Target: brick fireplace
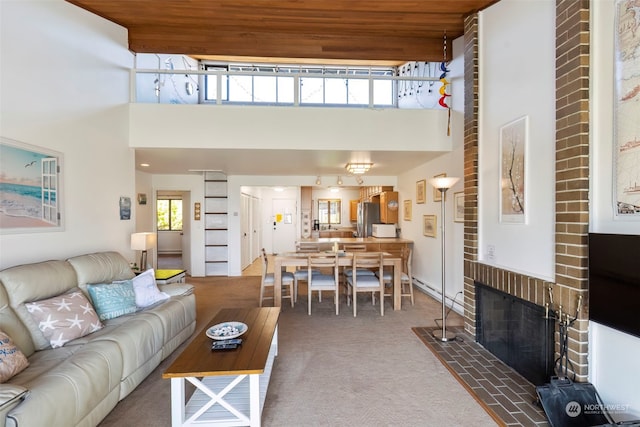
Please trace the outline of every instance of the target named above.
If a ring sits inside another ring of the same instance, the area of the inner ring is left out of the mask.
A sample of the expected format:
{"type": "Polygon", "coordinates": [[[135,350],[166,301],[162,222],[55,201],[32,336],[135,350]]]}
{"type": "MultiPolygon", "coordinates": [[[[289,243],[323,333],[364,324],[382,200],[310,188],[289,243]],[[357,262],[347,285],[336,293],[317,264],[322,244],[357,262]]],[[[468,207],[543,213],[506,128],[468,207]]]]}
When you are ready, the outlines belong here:
{"type": "MultiPolygon", "coordinates": [[[[587,302],[587,274],[589,209],[588,201],[589,173],[589,0],[556,0],[556,151],[555,174],[556,178],[555,207],[555,281],[551,282],[482,263],[478,260],[478,125],[478,15],[470,15],[465,22],[465,74],[464,189],[464,299],[465,331],[476,336],[476,281],[505,293],[543,307],[550,302],[548,295],[550,287],[556,307],[562,304],[564,312],[575,313],[580,295],[587,302]]],[[[586,306],[580,312],[577,320],[569,330],[569,358],[573,365],[577,381],[587,381],[588,314],[586,306]]],[[[556,358],[559,350],[558,335],[556,330],[554,347],[556,358]]]]}

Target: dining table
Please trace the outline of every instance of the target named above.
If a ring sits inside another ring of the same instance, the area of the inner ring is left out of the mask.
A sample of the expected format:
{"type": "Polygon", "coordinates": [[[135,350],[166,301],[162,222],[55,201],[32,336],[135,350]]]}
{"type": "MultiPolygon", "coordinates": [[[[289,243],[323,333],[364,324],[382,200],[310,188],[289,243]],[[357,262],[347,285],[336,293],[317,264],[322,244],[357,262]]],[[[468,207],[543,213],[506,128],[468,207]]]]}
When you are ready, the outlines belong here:
{"type": "MultiPolygon", "coordinates": [[[[306,267],[308,264],[308,256],[313,254],[308,252],[291,252],[276,255],[274,259],[274,306],[280,307],[282,303],[282,271],[288,267],[306,267]]],[[[401,310],[401,292],[402,260],[402,256],[389,253],[383,253],[383,265],[393,267],[393,310],[401,310]]],[[[338,253],[338,265],[342,267],[350,267],[353,263],[353,255],[355,252],[347,252],[338,253]]]]}

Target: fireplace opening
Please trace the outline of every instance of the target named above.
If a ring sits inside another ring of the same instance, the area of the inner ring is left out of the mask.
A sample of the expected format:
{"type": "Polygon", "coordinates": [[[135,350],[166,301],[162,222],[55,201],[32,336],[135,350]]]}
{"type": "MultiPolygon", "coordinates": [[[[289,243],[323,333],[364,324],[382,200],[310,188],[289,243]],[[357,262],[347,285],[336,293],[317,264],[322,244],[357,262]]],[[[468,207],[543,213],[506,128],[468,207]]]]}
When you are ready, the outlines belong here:
{"type": "Polygon", "coordinates": [[[553,373],[554,322],[545,318],[545,308],[535,304],[490,287],[476,281],[475,285],[476,305],[476,341],[493,354],[528,380],[535,385],[541,385],[548,382],[553,373]]]}

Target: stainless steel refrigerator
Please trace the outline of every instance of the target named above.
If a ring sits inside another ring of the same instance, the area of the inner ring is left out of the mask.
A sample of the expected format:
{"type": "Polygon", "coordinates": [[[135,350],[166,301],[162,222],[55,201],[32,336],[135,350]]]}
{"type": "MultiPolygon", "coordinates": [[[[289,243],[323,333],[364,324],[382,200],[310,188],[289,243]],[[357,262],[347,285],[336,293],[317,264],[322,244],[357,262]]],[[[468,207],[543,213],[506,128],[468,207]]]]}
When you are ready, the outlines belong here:
{"type": "Polygon", "coordinates": [[[360,202],[357,206],[357,237],[368,237],[372,236],[372,224],[380,223],[380,208],[378,203],[364,202],[360,202]]]}

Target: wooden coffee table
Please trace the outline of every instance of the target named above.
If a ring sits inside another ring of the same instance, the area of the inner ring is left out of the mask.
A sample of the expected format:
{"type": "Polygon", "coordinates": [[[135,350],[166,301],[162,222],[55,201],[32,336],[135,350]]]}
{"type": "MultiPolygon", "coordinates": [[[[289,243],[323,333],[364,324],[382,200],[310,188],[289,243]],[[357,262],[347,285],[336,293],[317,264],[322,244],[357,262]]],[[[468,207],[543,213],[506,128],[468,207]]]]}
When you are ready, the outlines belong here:
{"type": "Polygon", "coordinates": [[[244,309],[221,309],[198,335],[193,340],[163,374],[163,378],[171,380],[172,427],[189,425],[208,426],[260,426],[262,411],[272,368],[277,351],[277,325],[280,309],[275,307],[244,309]],[[247,332],[242,335],[243,343],[238,349],[225,351],[211,351],[212,340],[206,336],[205,332],[210,326],[229,321],[236,321],[244,323],[248,326],[247,332]],[[186,402],[185,381],[192,383],[196,388],[192,396],[186,402]]]}

